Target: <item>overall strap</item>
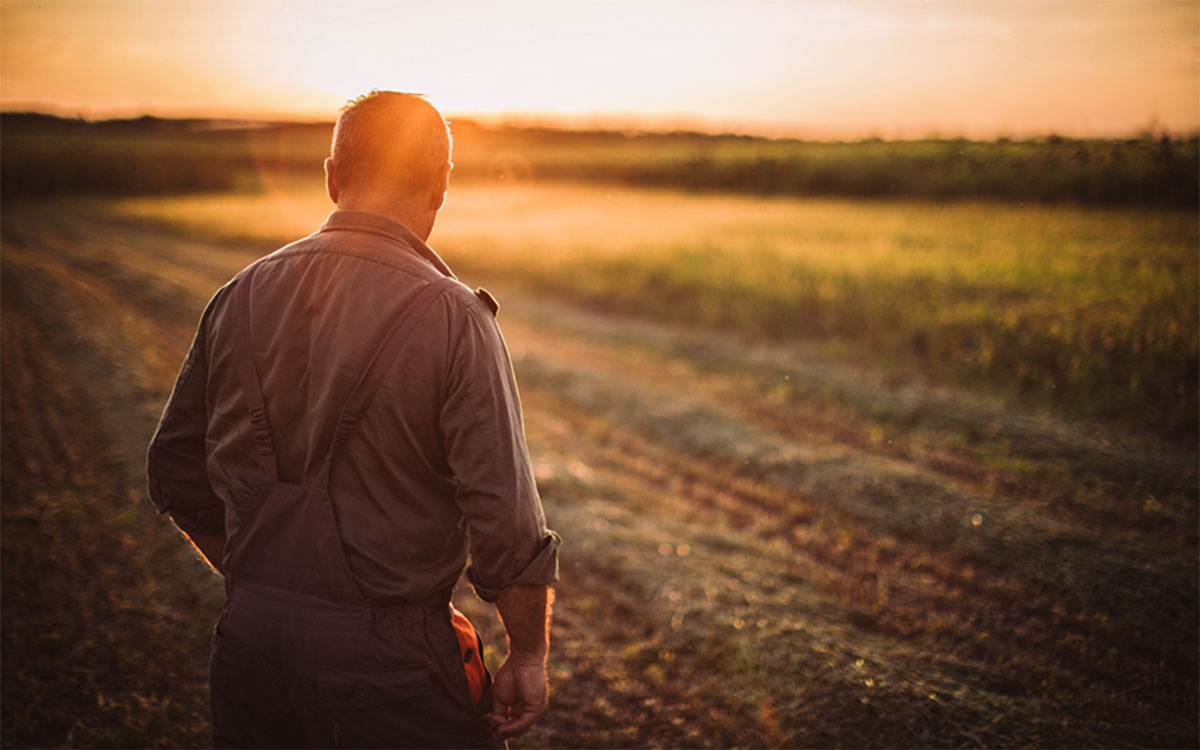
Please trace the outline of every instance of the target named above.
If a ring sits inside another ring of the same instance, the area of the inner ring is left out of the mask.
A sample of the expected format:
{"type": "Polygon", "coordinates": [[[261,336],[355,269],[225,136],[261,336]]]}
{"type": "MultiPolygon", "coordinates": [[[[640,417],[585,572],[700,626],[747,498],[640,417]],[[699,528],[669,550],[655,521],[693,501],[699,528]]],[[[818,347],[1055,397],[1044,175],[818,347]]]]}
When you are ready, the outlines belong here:
{"type": "Polygon", "coordinates": [[[253,278],[261,263],[257,262],[244,271],[237,283],[234,295],[234,307],[233,334],[234,356],[243,391],[249,403],[252,429],[258,453],[260,474],[267,481],[278,482],[276,456],[270,432],[262,391],[253,360],[253,351],[251,346],[248,301],[253,278]]]}
{"type": "Polygon", "coordinates": [[[423,314],[441,292],[457,283],[454,279],[443,277],[429,283],[404,309],[378,347],[369,365],[360,378],[339,416],[329,450],[320,469],[319,483],[323,485],[327,482],[332,462],[339,448],[358,425],[382,383],[386,374],[423,314]]]}

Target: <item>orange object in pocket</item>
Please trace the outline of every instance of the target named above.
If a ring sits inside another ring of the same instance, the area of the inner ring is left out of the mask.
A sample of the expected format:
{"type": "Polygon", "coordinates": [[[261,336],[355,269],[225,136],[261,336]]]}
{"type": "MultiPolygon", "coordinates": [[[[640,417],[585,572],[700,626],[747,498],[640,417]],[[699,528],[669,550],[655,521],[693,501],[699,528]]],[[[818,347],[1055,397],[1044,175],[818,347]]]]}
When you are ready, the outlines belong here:
{"type": "Polygon", "coordinates": [[[451,622],[456,634],[462,658],[462,662],[471,699],[477,706],[483,698],[487,683],[487,675],[482,656],[482,642],[467,617],[450,604],[451,622]]]}

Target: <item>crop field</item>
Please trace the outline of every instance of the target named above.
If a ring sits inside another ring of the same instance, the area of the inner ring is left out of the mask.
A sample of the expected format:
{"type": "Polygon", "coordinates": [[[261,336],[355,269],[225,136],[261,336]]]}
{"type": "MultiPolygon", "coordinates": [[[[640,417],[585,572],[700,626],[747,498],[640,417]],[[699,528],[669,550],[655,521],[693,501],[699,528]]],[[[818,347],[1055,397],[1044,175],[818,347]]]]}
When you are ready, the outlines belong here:
{"type": "MultiPolygon", "coordinates": [[[[1200,745],[1200,479],[1196,463],[1198,268],[1195,208],[769,196],[528,180],[515,171],[511,180],[455,182],[431,241],[466,282],[495,292],[525,405],[525,425],[549,524],[565,538],[552,639],[550,712],[516,747],[1188,747],[1200,745]]],[[[0,231],[2,430],[2,744],[6,746],[199,746],[207,742],[206,651],[224,589],[145,498],[144,450],[207,298],[252,259],[316,228],[330,208],[315,180],[265,172],[252,182],[209,194],[16,198],[6,192],[0,231]]],[[[480,626],[497,666],[504,643],[495,615],[464,586],[455,598],[480,626]]]]}

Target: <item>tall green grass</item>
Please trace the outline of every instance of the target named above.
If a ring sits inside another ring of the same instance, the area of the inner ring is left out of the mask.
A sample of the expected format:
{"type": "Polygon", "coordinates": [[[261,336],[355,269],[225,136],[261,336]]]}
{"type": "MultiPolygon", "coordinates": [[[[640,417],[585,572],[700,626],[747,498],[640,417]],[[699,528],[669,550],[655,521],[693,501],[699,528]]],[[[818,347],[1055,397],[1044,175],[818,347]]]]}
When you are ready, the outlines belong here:
{"type": "Polygon", "coordinates": [[[1149,282],[1161,289],[1162,298],[1148,288],[1112,291],[1025,286],[955,276],[830,273],[767,252],[731,258],[715,246],[670,246],[638,258],[597,258],[581,256],[554,269],[535,266],[524,272],[543,285],[606,307],[649,314],[661,318],[722,327],[775,338],[843,342],[868,355],[884,355],[893,362],[915,360],[929,371],[969,381],[981,378],[1017,394],[1105,418],[1122,418],[1153,431],[1182,436],[1196,433],[1197,334],[1195,294],[1188,284],[1162,279],[1149,282]]]}

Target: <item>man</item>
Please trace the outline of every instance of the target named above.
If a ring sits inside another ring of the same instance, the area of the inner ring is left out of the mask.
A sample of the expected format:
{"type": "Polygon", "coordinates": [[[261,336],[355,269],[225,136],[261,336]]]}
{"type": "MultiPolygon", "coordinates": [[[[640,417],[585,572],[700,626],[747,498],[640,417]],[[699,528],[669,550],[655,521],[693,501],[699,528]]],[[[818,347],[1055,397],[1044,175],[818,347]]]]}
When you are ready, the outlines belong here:
{"type": "Polygon", "coordinates": [[[449,185],[451,140],[443,117],[420,96],[374,91],[342,109],[325,166],[327,191],[337,207],[318,232],[260,259],[219,290],[208,305],[150,447],[147,464],[151,497],[226,579],[227,603],[216,628],[210,672],[216,746],[485,746],[526,731],[546,707],[550,584],[556,580],[558,536],[547,530],[526,453],[516,387],[490,295],[465,288],[426,242],[449,185]],[[508,635],[509,653],[490,685],[474,631],[448,600],[470,554],[468,577],[480,597],[496,604],[508,635]]]}

